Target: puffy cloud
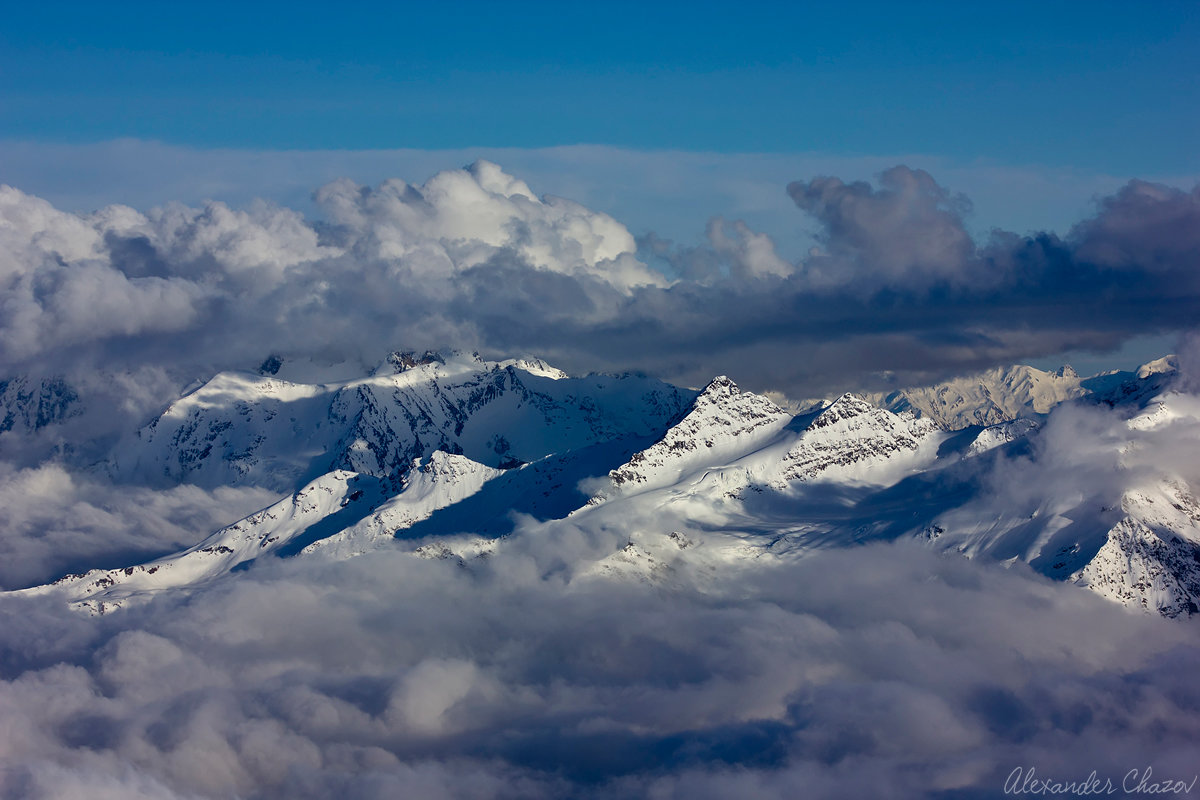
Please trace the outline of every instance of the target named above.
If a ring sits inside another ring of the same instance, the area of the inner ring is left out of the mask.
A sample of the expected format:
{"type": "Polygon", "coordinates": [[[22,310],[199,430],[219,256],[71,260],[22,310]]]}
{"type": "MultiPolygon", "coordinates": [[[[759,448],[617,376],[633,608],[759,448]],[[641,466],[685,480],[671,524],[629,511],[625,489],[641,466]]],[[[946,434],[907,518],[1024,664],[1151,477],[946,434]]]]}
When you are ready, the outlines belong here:
{"type": "MultiPolygon", "coordinates": [[[[256,203],[249,212],[233,210],[221,203],[214,202],[199,211],[175,203],[154,211],[142,226],[133,227],[128,224],[102,228],[110,236],[109,249],[131,239],[150,245],[168,274],[186,276],[200,281],[235,280],[237,289],[244,291],[274,285],[284,279],[287,268],[340,254],[337,249],[318,246],[318,234],[294,211],[256,203]]],[[[105,223],[111,223],[108,214],[101,212],[97,216],[105,223]]],[[[123,261],[118,255],[114,260],[123,261]]]]}
{"type": "Polygon", "coordinates": [[[882,172],[878,191],[864,181],[847,184],[833,176],[788,184],[787,190],[797,206],[817,219],[823,225],[821,240],[826,252],[814,254],[807,262],[808,281],[818,287],[858,284],[867,291],[883,287],[904,291],[938,282],[960,285],[979,280],[972,267],[975,245],[964,227],[963,216],[971,210],[970,201],[943,188],[925,170],[897,166],[882,172]]]}
{"type": "Polygon", "coordinates": [[[735,279],[751,279],[769,277],[788,277],[796,268],[779,257],[772,240],[767,235],[751,230],[743,221],[734,221],[731,226],[724,220],[717,218],[710,222],[707,230],[708,238],[712,248],[718,255],[726,258],[730,264],[730,276],[735,279]]]}
{"type": "Polygon", "coordinates": [[[173,203],[144,215],[117,205],[86,216],[60,213],[43,201],[5,186],[0,199],[0,222],[7,279],[0,302],[6,371],[28,370],[49,359],[64,363],[189,364],[200,369],[251,363],[268,351],[372,361],[396,345],[483,347],[488,325],[534,323],[541,330],[561,316],[613,318],[618,304],[639,286],[666,285],[668,281],[636,258],[633,236],[612,218],[561,198],[537,198],[526,185],[488,162],[478,162],[467,169],[440,173],[420,187],[389,180],[373,190],[337,180],[316,193],[327,220],[311,225],[293,211],[257,202],[246,212],[213,202],[198,210],[173,203]]]}
{"type": "Polygon", "coordinates": [[[0,260],[4,276],[19,275],[39,266],[44,257],[54,254],[63,261],[72,262],[100,255],[100,238],[98,232],[83,219],[76,215],[58,211],[42,199],[30,196],[10,186],[4,185],[0,187],[0,241],[3,245],[0,260]]]}
{"type": "Polygon", "coordinates": [[[435,277],[438,263],[450,274],[485,264],[499,253],[508,250],[533,268],[568,274],[593,276],[625,291],[640,285],[664,285],[666,280],[634,259],[635,241],[626,228],[611,217],[558,197],[537,198],[525,183],[506,174],[495,164],[480,160],[464,170],[442,171],[420,187],[392,179],[371,190],[347,180],[338,180],[317,191],[316,200],[334,224],[344,229],[360,257],[394,261],[419,253],[434,263],[426,277],[435,277]]]}

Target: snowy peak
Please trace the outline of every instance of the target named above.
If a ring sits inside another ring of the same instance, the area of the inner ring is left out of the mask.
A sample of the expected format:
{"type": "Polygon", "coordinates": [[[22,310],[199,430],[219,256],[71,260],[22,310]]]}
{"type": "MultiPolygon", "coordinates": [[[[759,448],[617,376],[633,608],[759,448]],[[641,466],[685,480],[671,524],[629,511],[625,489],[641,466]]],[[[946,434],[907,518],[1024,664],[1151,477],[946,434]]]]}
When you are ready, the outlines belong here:
{"type": "Polygon", "coordinates": [[[434,364],[444,364],[445,360],[439,353],[427,350],[424,354],[419,356],[413,351],[394,351],[371,373],[375,375],[389,375],[398,374],[419,366],[434,364]]]}
{"type": "Polygon", "coordinates": [[[597,376],[570,378],[532,373],[519,368],[516,362],[503,364],[449,359],[443,364],[423,366],[382,378],[377,377],[346,386],[335,399],[329,416],[346,431],[338,447],[338,466],[392,479],[402,476],[414,461],[426,458],[436,450],[465,455],[473,460],[497,468],[509,468],[539,460],[551,454],[624,437],[656,435],[686,406],[691,394],[649,378],[597,376]]]}
{"type": "Polygon", "coordinates": [[[1041,427],[1036,421],[1031,419],[1017,419],[988,427],[980,431],[968,447],[965,454],[968,457],[980,455],[996,448],[1024,438],[1041,427]]]}
{"type": "Polygon", "coordinates": [[[851,393],[845,393],[820,412],[810,425],[811,429],[817,429],[835,425],[879,410],[864,399],[851,393]]]}
{"type": "Polygon", "coordinates": [[[1145,380],[1154,375],[1164,375],[1176,373],[1179,368],[1178,358],[1174,355],[1168,355],[1144,364],[1137,370],[1136,374],[1137,380],[1145,380]]]}
{"type": "Polygon", "coordinates": [[[780,416],[787,413],[766,397],[741,390],[736,383],[726,376],[716,376],[701,392],[694,401],[687,418],[702,419],[722,425],[736,425],[738,421],[747,422],[780,416]]]}
{"type": "Polygon", "coordinates": [[[766,397],[743,391],[728,377],[720,376],[709,383],[695,400],[689,412],[654,445],[632,456],[628,463],[609,474],[614,486],[620,488],[659,486],[677,480],[681,474],[715,460],[732,459],[752,451],[778,432],[791,420],[791,416],[766,397]]]}
{"type": "Polygon", "coordinates": [[[712,379],[709,383],[702,391],[698,401],[702,398],[709,397],[729,397],[741,394],[740,388],[728,376],[720,375],[712,379]]]}
{"type": "Polygon", "coordinates": [[[338,558],[352,557],[388,543],[418,522],[425,520],[439,510],[460,502],[480,491],[485,484],[504,473],[459,455],[439,451],[432,453],[424,463],[416,462],[406,475],[400,493],[384,502],[368,517],[338,533],[311,543],[304,549],[305,554],[319,553],[338,558]]]}
{"type": "Polygon", "coordinates": [[[932,386],[902,390],[884,399],[884,405],[892,410],[910,409],[921,416],[934,420],[940,427],[950,430],[959,430],[973,425],[988,426],[1012,420],[1026,414],[1044,414],[1059,403],[1085,395],[1086,391],[1080,387],[1077,376],[1047,372],[1023,365],[1006,369],[998,369],[932,386]]]}
{"type": "MultiPolygon", "coordinates": [[[[689,413],[653,446],[633,456],[627,464],[609,474],[617,493],[624,496],[666,488],[662,503],[686,502],[703,495],[707,502],[741,501],[767,490],[790,492],[789,484],[796,481],[841,480],[860,485],[884,485],[895,482],[937,459],[937,445],[944,437],[932,422],[874,407],[860,396],[846,393],[814,415],[790,416],[767,398],[740,390],[729,378],[718,377],[700,394],[689,413]]],[[[591,503],[595,506],[609,498],[598,496],[591,503]]]]}
{"type": "Polygon", "coordinates": [[[559,380],[567,379],[571,377],[565,372],[550,365],[541,359],[533,358],[522,358],[503,361],[499,364],[502,368],[519,370],[535,376],[559,380]]]}
{"type": "Polygon", "coordinates": [[[437,451],[457,453],[494,468],[509,468],[592,443],[622,438],[658,436],[692,399],[692,393],[649,378],[597,376],[572,378],[539,361],[484,362],[475,353],[415,354],[398,352],[369,376],[322,384],[292,383],[271,375],[223,372],[176,402],[117,451],[111,465],[117,475],[154,484],[187,482],[209,487],[251,484],[286,492],[334,468],[387,479],[396,490],[410,466],[437,451]]]}
{"type": "Polygon", "coordinates": [[[844,394],[816,415],[783,458],[782,481],[803,481],[836,477],[880,483],[886,483],[898,479],[924,460],[936,457],[935,443],[941,439],[936,425],[930,420],[917,418],[910,413],[896,414],[872,405],[863,398],[853,394],[844,394]]]}
{"type": "Polygon", "coordinates": [[[170,405],[162,415],[117,448],[112,463],[113,470],[121,476],[155,484],[185,482],[211,487],[245,484],[259,485],[282,492],[293,490],[309,473],[311,458],[332,446],[328,428],[322,426],[333,391],[328,386],[299,384],[253,373],[223,372],[170,405]]]}

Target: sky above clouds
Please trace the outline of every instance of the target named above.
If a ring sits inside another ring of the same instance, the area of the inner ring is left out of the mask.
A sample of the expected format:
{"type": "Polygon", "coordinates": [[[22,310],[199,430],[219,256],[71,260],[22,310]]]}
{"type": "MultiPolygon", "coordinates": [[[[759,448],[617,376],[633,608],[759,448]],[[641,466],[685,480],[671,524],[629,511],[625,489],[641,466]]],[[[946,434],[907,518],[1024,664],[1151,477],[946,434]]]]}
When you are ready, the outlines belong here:
{"type": "Polygon", "coordinates": [[[215,2],[201,8],[136,2],[105,6],[86,3],[22,4],[8,11],[0,40],[0,101],[5,139],[86,142],[130,136],[196,146],[264,149],[534,147],[587,143],[644,149],[732,152],[914,153],[1077,167],[1125,175],[1196,170],[1198,40],[1200,21],[1193,3],[1167,1],[1144,5],[1097,1],[1083,13],[1073,4],[1021,2],[1000,6],[950,3],[758,4],[616,2],[602,8],[551,3],[357,4],[333,12],[316,4],[215,2]]]}

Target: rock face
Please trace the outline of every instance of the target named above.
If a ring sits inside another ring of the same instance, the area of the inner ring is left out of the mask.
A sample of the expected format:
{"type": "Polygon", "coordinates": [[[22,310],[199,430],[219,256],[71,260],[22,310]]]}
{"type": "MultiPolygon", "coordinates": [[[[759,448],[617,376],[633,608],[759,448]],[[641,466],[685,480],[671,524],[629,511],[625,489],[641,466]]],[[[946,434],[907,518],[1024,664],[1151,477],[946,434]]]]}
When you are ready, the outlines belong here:
{"type": "MultiPolygon", "coordinates": [[[[948,553],[997,562],[1023,561],[1050,578],[1075,583],[1123,605],[1172,617],[1195,613],[1200,602],[1200,505],[1188,476],[1195,472],[1154,457],[1158,444],[1200,441],[1200,401],[1163,390],[1172,370],[1169,361],[1154,362],[1138,372],[1081,379],[1070,371],[1009,370],[954,396],[948,386],[908,394],[899,412],[849,393],[798,416],[720,376],[697,393],[640,377],[589,376],[575,379],[538,360],[487,362],[474,355],[399,352],[364,377],[326,382],[293,380],[298,371],[277,358],[257,373],[222,373],[175,402],[159,418],[118,445],[109,462],[112,472],[152,484],[262,485],[278,490],[281,500],[214,533],[181,553],[139,565],[72,576],[24,592],[56,596],[90,613],[105,613],[166,591],[185,591],[276,558],[346,559],[390,548],[470,568],[526,526],[563,524],[601,541],[614,530],[624,536],[616,550],[570,567],[580,578],[667,582],[764,558],[800,558],[817,548],[846,547],[870,540],[911,538],[948,553]],[[1056,409],[1071,403],[1089,405],[1094,433],[1064,435],[1056,409]],[[1099,481],[1055,482],[1099,457],[1112,463],[1099,481]],[[1023,473],[1043,476],[1022,487],[1023,473]],[[1006,496],[1006,481],[1021,489],[1006,496]]],[[[25,425],[71,413],[70,392],[10,387],[5,389],[25,425]]]]}
{"type": "Polygon", "coordinates": [[[34,381],[23,376],[0,381],[0,433],[11,431],[36,431],[75,415],[79,412],[77,393],[62,377],[55,377],[34,381]]]}

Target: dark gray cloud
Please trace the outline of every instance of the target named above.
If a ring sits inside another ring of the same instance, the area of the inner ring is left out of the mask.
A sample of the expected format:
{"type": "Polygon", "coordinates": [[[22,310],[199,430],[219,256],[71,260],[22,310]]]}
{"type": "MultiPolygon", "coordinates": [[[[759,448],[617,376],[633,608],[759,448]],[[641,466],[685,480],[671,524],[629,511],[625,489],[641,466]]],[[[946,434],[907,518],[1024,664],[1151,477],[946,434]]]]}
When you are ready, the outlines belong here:
{"type": "Polygon", "coordinates": [[[1194,287],[1196,279],[1196,264],[1200,262],[1200,230],[1196,224],[1200,214],[1200,185],[1189,192],[1136,180],[1130,182],[1114,195],[1101,199],[1099,216],[1076,225],[1071,235],[1077,243],[1077,256],[1082,260],[1108,269],[1142,271],[1158,274],[1172,274],[1177,278],[1188,280],[1189,286],[1194,287]]]}

